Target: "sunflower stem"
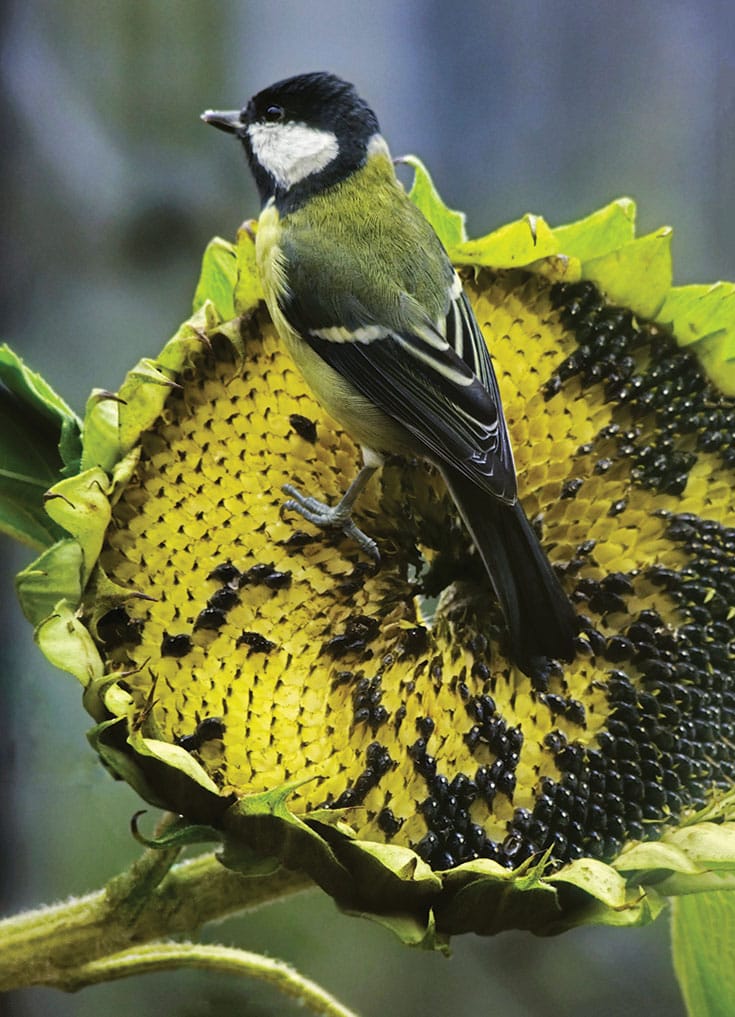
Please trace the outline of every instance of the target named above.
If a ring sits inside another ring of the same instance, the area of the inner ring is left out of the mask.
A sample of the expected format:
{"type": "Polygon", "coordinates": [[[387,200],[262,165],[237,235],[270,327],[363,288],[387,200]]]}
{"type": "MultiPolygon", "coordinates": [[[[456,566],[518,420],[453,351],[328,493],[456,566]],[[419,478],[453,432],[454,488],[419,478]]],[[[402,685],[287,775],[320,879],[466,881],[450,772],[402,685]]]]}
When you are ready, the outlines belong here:
{"type": "Polygon", "coordinates": [[[192,967],[253,978],[266,983],[283,994],[295,999],[313,1013],[327,1017],[356,1017],[355,1013],[346,1008],[318,985],[300,974],[283,962],[246,951],[222,946],[191,943],[156,942],[148,944],[81,965],[66,972],[58,987],[72,991],[94,984],[130,976],[184,967],[192,967]]]}
{"type": "Polygon", "coordinates": [[[172,859],[162,859],[158,864],[148,851],[130,869],[111,880],[106,887],[85,896],[10,917],[0,922],[0,992],[35,985],[65,986],[70,974],[82,967],[158,939],[182,933],[191,933],[207,922],[239,911],[248,910],[307,888],[310,882],[303,874],[281,869],[266,877],[246,877],[223,868],[212,852],[178,863],[163,875],[161,868],[171,866],[172,859]]]}
{"type": "MultiPolygon", "coordinates": [[[[144,907],[151,892],[157,887],[170,871],[180,852],[180,847],[173,847],[163,850],[150,847],[124,872],[110,880],[105,889],[109,904],[113,910],[127,909],[128,920],[132,923],[144,907]]],[[[166,812],[156,827],[154,837],[160,837],[176,820],[175,814],[166,812]]]]}

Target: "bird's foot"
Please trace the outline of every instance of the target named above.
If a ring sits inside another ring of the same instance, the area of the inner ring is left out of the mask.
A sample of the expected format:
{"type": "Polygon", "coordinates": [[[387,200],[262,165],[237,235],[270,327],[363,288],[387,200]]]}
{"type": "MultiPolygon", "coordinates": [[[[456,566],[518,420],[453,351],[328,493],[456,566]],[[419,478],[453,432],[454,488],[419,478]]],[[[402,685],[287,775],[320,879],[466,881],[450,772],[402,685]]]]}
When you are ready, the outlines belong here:
{"type": "Polygon", "coordinates": [[[356,526],[352,519],[349,505],[344,505],[344,500],[332,507],[311,496],[304,495],[291,485],[284,485],[282,489],[290,497],[282,504],[282,510],[291,510],[300,514],[304,519],[321,528],[341,531],[346,536],[355,541],[366,554],[373,559],[376,569],[380,566],[380,553],[376,542],[356,526]]]}

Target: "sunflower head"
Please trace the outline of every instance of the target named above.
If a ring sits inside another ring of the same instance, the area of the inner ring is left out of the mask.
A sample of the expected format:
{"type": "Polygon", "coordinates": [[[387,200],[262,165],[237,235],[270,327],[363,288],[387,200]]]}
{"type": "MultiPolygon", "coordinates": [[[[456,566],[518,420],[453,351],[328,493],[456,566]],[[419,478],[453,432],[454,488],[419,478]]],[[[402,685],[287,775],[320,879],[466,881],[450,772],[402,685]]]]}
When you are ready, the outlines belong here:
{"type": "Polygon", "coordinates": [[[619,201],[581,222],[554,230],[533,216],[479,240],[465,240],[462,219],[444,207],[418,163],[412,198],[430,215],[458,265],[494,359],[516,458],[520,498],[582,621],[575,662],[532,681],[510,663],[503,620],[441,480],[425,464],[392,460],[358,505],[358,524],[380,542],[384,565],[377,574],[347,539],[331,539],[281,510],[286,482],[338,501],[359,460],[356,446],[313,402],[260,303],[250,235],[209,245],[192,315],[156,360],[138,363],[118,394],[94,393],[86,409],[81,452],[45,500],[49,534],[61,535],[19,579],[20,598],[48,657],[83,682],[85,706],[96,721],[90,740],[107,767],[150,802],[172,809],[222,842],[224,863],[247,872],[272,863],[304,869],[346,908],[379,916],[409,942],[442,943],[450,933],[521,927],[551,933],[581,922],[640,923],[659,913],[662,894],[691,889],[716,856],[723,872],[735,859],[730,796],[735,771],[735,690],[733,683],[735,385],[722,338],[726,287],[670,289],[669,230],[634,239],[632,202],[619,201]]]}

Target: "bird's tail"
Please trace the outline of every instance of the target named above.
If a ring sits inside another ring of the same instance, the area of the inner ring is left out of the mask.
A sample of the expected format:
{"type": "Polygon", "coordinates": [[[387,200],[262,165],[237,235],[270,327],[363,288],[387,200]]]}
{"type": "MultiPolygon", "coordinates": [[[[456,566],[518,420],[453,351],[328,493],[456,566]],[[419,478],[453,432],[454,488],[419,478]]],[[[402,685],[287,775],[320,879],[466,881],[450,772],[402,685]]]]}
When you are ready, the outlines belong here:
{"type": "Polygon", "coordinates": [[[579,627],[578,619],[549,562],[519,502],[511,506],[498,501],[456,470],[445,467],[442,472],[461,515],[485,564],[508,626],[512,659],[523,672],[533,677],[548,669],[548,657],[571,662],[575,654],[575,640],[579,627]]]}

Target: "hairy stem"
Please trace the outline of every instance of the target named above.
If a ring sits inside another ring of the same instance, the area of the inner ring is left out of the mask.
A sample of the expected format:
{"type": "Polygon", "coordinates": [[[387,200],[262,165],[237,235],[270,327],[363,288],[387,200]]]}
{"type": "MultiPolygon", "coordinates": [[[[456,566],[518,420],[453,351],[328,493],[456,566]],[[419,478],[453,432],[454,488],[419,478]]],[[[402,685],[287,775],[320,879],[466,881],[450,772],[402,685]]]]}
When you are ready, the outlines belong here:
{"type": "Polygon", "coordinates": [[[203,945],[191,943],[151,943],[85,964],[68,971],[59,987],[73,991],[89,985],[135,975],[183,967],[192,967],[250,977],[268,984],[281,993],[297,1000],[312,1012],[325,1017],[355,1017],[354,1013],[343,1006],[327,992],[283,962],[242,950],[215,945],[203,945]]]}
{"type": "Polygon", "coordinates": [[[85,896],[11,917],[0,922],[0,992],[35,985],[63,986],[70,971],[130,949],[134,946],[180,933],[192,933],[204,923],[243,910],[248,910],[307,888],[311,883],[303,874],[281,869],[268,876],[246,877],[225,869],[211,853],[171,866],[177,850],[163,852],[148,851],[126,872],[112,880],[105,888],[85,896]]]}

